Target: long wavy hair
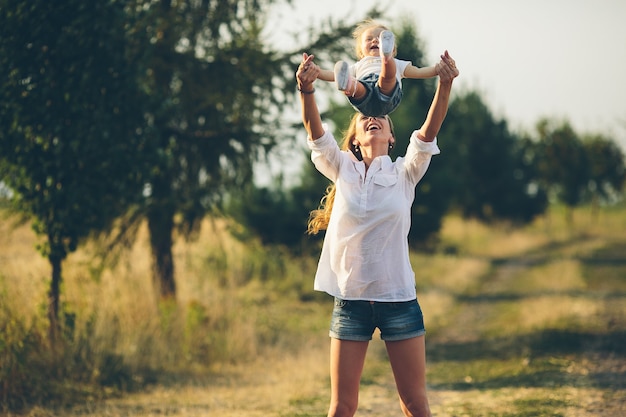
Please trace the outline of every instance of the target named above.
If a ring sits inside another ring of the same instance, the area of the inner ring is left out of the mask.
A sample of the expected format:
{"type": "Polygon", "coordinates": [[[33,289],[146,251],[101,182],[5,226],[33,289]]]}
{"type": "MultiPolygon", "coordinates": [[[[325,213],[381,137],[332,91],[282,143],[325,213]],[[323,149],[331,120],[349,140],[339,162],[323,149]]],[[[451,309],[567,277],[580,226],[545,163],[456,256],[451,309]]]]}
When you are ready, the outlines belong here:
{"type": "MultiPolygon", "coordinates": [[[[328,226],[334,202],[336,191],[334,183],[327,187],[326,191],[320,202],[318,209],[311,211],[309,217],[307,230],[307,234],[313,235],[318,233],[322,230],[326,230],[328,226]]],[[[359,113],[355,113],[352,117],[349,125],[343,136],[340,146],[341,150],[350,150],[360,162],[363,159],[359,148],[353,143],[356,136],[356,127],[359,113]]],[[[395,138],[394,126],[390,117],[386,114],[385,118],[388,122],[390,127],[391,135],[395,138]]]]}
{"type": "MultiPolygon", "coordinates": [[[[352,34],[355,41],[355,52],[358,60],[362,59],[365,55],[361,47],[361,38],[364,32],[370,29],[376,28],[380,28],[384,30],[389,30],[387,26],[375,20],[371,19],[366,19],[357,25],[354,30],[352,34]]],[[[394,47],[393,56],[396,56],[397,50],[395,44],[394,47]]]]}

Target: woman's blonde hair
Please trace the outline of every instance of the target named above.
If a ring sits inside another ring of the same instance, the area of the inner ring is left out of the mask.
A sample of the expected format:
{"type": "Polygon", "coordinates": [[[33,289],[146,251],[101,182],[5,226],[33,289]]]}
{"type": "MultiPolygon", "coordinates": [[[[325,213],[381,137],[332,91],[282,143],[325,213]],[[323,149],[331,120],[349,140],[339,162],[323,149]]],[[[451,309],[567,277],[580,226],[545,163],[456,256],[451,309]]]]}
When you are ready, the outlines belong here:
{"type": "MultiPolygon", "coordinates": [[[[355,41],[355,51],[358,60],[362,59],[365,55],[361,47],[361,38],[364,32],[370,29],[380,28],[384,30],[390,30],[386,26],[379,22],[372,19],[367,19],[362,22],[358,24],[355,28],[353,32],[353,37],[355,41]]],[[[395,56],[397,51],[395,45],[394,46],[393,56],[395,56]]]]}
{"type": "MultiPolygon", "coordinates": [[[[309,217],[307,230],[307,234],[317,234],[322,230],[326,230],[328,226],[334,202],[336,191],[334,183],[327,187],[325,194],[322,198],[318,209],[311,211],[309,217]]],[[[362,160],[362,156],[358,147],[354,144],[356,135],[356,127],[358,118],[361,113],[355,113],[352,117],[349,125],[343,136],[342,142],[340,146],[341,150],[349,150],[354,154],[357,159],[362,160]]],[[[391,135],[395,138],[394,126],[390,117],[386,114],[385,118],[388,122],[390,127],[391,135]]]]}

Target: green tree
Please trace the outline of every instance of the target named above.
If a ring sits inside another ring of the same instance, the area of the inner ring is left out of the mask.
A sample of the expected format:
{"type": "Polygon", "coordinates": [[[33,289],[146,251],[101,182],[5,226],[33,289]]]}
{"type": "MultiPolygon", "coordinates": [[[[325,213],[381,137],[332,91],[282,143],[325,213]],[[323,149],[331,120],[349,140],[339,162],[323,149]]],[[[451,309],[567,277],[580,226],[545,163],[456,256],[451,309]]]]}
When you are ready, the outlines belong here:
{"type": "Polygon", "coordinates": [[[49,293],[49,312],[51,335],[55,330],[58,317],[63,260],[92,232],[107,230],[115,218],[125,211],[141,191],[142,183],[137,159],[144,146],[135,133],[140,122],[135,104],[134,73],[126,66],[125,50],[124,10],[119,1],[86,2],[78,0],[65,0],[60,2],[0,0],[0,126],[0,178],[13,192],[13,202],[18,210],[33,221],[33,229],[46,240],[39,249],[48,259],[52,269],[49,293]]]}
{"type": "Polygon", "coordinates": [[[279,183],[264,187],[259,187],[251,183],[244,189],[241,197],[229,208],[229,212],[250,232],[259,237],[264,245],[284,245],[294,253],[300,253],[304,240],[307,224],[306,214],[317,202],[308,200],[306,194],[299,193],[300,186],[287,190],[279,183]]]}
{"type": "MultiPolygon", "coordinates": [[[[551,197],[560,201],[571,209],[582,202],[591,176],[589,161],[586,151],[581,140],[567,121],[554,121],[543,119],[536,124],[536,131],[538,136],[537,149],[537,169],[544,186],[548,191],[551,197]]],[[[570,209],[568,216],[572,215],[570,209]]]]}
{"type": "Polygon", "coordinates": [[[186,0],[174,2],[167,0],[136,0],[127,2],[133,35],[134,62],[141,66],[144,75],[140,82],[145,97],[141,108],[147,120],[142,133],[159,149],[158,157],[150,161],[152,167],[147,189],[144,210],[149,228],[154,280],[157,293],[162,299],[174,298],[176,293],[174,263],[172,254],[173,234],[177,230],[187,237],[193,237],[204,215],[220,206],[225,195],[235,194],[251,181],[253,161],[271,149],[280,133],[277,123],[280,107],[285,100],[287,58],[263,43],[264,11],[273,1],[231,0],[216,2],[186,0]]]}
{"type": "Polygon", "coordinates": [[[600,201],[607,202],[615,201],[622,194],[626,176],[625,157],[623,152],[616,142],[601,134],[593,134],[583,137],[582,141],[585,152],[589,161],[590,171],[590,181],[588,186],[588,190],[595,207],[600,201]]]}
{"type": "Polygon", "coordinates": [[[450,108],[447,133],[450,139],[442,144],[442,152],[449,153],[447,174],[450,175],[448,184],[453,191],[455,204],[465,217],[475,218],[485,222],[508,220],[517,223],[526,223],[545,210],[547,200],[541,188],[530,186],[537,183],[537,174],[528,158],[528,153],[523,140],[510,132],[505,120],[496,120],[478,93],[471,91],[456,97],[450,108]]]}

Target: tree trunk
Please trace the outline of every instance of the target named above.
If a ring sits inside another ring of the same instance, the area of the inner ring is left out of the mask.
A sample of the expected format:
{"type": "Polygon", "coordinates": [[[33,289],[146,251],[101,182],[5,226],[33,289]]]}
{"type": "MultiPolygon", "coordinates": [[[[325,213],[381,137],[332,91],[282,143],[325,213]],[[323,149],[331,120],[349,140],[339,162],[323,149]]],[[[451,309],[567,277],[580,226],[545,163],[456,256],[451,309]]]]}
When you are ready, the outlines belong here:
{"type": "Polygon", "coordinates": [[[50,324],[49,331],[49,337],[51,345],[54,346],[57,340],[59,329],[59,316],[60,294],[60,286],[62,278],[61,274],[62,268],[62,258],[57,256],[50,255],[48,258],[52,271],[52,277],[48,294],[48,316],[50,324]]]}
{"type": "Polygon", "coordinates": [[[161,300],[175,298],[176,294],[176,287],[174,277],[174,264],[172,251],[173,241],[172,237],[174,225],[174,214],[168,210],[163,208],[159,208],[148,213],[148,224],[150,239],[152,262],[152,275],[156,293],[161,300]]]}

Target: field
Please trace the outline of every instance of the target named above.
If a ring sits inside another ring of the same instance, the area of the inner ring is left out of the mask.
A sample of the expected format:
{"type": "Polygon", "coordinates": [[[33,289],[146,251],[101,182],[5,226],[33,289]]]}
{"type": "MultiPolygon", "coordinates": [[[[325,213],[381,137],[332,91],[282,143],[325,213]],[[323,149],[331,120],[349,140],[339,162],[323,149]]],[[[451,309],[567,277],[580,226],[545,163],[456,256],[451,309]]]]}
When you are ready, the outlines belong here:
{"type": "MultiPolygon", "coordinates": [[[[26,406],[19,412],[5,410],[3,416],[233,416],[325,417],[328,399],[328,347],[327,326],[331,307],[330,298],[310,291],[317,256],[294,258],[282,250],[264,248],[254,241],[241,242],[231,238],[223,222],[207,222],[197,242],[176,241],[178,299],[176,305],[158,304],[151,289],[145,230],[140,241],[121,254],[115,267],[98,262],[99,245],[95,242],[71,255],[65,265],[64,310],[72,322],[68,358],[61,361],[65,374],[84,373],[72,383],[50,386],[56,393],[50,400],[30,403],[31,393],[20,393],[26,406]]],[[[558,207],[526,228],[489,227],[453,216],[446,219],[438,248],[434,253],[412,253],[419,298],[426,319],[429,395],[434,416],[626,416],[626,210],[623,206],[592,211],[589,207],[575,211],[571,219],[558,207]]],[[[46,263],[34,250],[35,238],[26,225],[13,230],[5,220],[0,226],[0,291],[5,323],[10,323],[24,335],[45,331],[42,310],[49,271],[46,263]]],[[[369,347],[357,416],[401,416],[383,343],[376,337],[369,347]]],[[[26,365],[32,379],[48,373],[26,365]]],[[[31,355],[41,360],[40,345],[33,344],[31,355]]]]}

